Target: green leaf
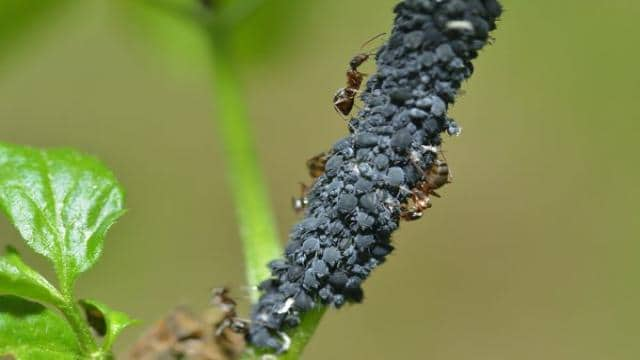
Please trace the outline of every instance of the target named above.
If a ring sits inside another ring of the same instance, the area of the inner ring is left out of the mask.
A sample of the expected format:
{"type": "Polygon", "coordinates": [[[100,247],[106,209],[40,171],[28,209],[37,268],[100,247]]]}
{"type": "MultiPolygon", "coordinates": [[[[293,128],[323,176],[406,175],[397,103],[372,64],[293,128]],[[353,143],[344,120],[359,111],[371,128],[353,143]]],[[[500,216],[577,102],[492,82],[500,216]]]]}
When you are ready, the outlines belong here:
{"type": "Polygon", "coordinates": [[[0,294],[10,294],[42,302],[57,305],[65,301],[60,294],[44,277],[24,263],[14,248],[8,246],[7,252],[4,256],[0,257],[0,294]]]}
{"type": "Polygon", "coordinates": [[[112,310],[105,305],[96,301],[90,300],[81,300],[80,304],[85,311],[87,321],[99,336],[104,336],[103,349],[107,350],[111,349],[113,343],[120,333],[127,327],[136,323],[138,320],[131,319],[127,314],[112,310]]]}
{"type": "Polygon", "coordinates": [[[70,294],[77,276],[91,267],[98,259],[102,251],[104,234],[123,212],[123,192],[113,175],[103,165],[93,158],[82,155],[72,150],[41,150],[4,144],[0,143],[0,205],[30,247],[35,251],[51,260],[58,276],[63,294],[70,294]]]}
{"type": "Polygon", "coordinates": [[[0,296],[0,355],[12,354],[17,360],[38,360],[53,359],[67,360],[80,359],[80,351],[75,337],[68,324],[60,317],[52,311],[39,304],[13,296],[0,296]]]}

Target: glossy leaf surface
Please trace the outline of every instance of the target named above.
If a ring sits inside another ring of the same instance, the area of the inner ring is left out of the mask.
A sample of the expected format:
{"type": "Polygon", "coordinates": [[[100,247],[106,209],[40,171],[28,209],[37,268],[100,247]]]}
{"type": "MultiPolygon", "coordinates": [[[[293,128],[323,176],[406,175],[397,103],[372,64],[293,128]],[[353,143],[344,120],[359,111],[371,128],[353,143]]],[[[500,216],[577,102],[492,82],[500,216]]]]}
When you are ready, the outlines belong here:
{"type": "Polygon", "coordinates": [[[9,247],[5,255],[0,258],[0,294],[10,294],[50,304],[59,304],[63,302],[62,296],[59,293],[44,277],[24,263],[17,252],[13,248],[9,247]]]}
{"type": "Polygon", "coordinates": [[[37,360],[51,359],[70,360],[82,358],[74,335],[68,324],[59,316],[52,311],[39,304],[13,296],[0,296],[0,355],[11,355],[20,360],[37,360]]]}
{"type": "Polygon", "coordinates": [[[102,252],[104,235],[109,228],[123,212],[123,192],[111,172],[95,159],[71,150],[41,150],[4,144],[0,144],[0,205],[29,246],[38,253],[48,258],[53,263],[60,282],[62,291],[69,293],[77,276],[91,267],[97,260],[102,252]]]}

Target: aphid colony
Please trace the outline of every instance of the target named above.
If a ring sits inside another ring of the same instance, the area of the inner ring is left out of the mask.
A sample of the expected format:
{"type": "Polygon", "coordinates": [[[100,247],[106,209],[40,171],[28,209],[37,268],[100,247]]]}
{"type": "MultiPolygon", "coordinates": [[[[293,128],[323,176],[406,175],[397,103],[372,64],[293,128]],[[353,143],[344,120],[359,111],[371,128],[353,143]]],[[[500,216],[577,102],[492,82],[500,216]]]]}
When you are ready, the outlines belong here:
{"type": "MultiPolygon", "coordinates": [[[[423,180],[418,183],[414,188],[409,190],[410,195],[405,202],[400,207],[401,211],[399,216],[404,220],[411,221],[421,218],[425,210],[432,207],[430,196],[441,197],[434,191],[451,182],[452,177],[446,160],[436,158],[428,169],[424,171],[423,180]]],[[[323,174],[328,157],[327,153],[323,152],[309,159],[306,163],[309,174],[313,181],[323,174]]],[[[307,195],[309,188],[305,183],[301,182],[301,196],[292,198],[292,207],[296,213],[300,213],[308,206],[309,202],[307,195]]],[[[439,155],[444,158],[436,148],[428,148],[437,156],[439,155]]]]}
{"type": "MultiPolygon", "coordinates": [[[[436,158],[428,169],[424,172],[423,179],[414,188],[409,190],[410,195],[400,207],[401,211],[400,218],[409,221],[421,218],[425,210],[432,206],[430,196],[441,197],[435,191],[451,181],[451,177],[447,161],[436,158]]],[[[358,53],[350,60],[347,72],[347,87],[338,89],[333,100],[334,107],[339,114],[346,116],[350,113],[354,105],[357,94],[366,75],[357,69],[368,60],[373,53],[358,53]]],[[[329,153],[323,152],[307,160],[306,165],[310,176],[313,182],[324,173],[329,153]]],[[[307,193],[310,187],[300,181],[300,197],[292,197],[292,207],[296,213],[302,213],[309,203],[307,193]]],[[[447,125],[447,132],[451,135],[459,135],[461,130],[454,121],[450,120],[447,125]]],[[[365,42],[361,47],[362,48],[387,33],[380,33],[365,42]]],[[[442,153],[435,147],[426,148],[437,155],[442,153]]],[[[460,22],[450,22],[457,27],[461,27],[460,22]]],[[[453,28],[451,24],[447,24],[448,28],[453,28]]]]}
{"type": "Polygon", "coordinates": [[[253,306],[247,341],[255,347],[286,351],[289,343],[283,332],[299,325],[303,314],[319,306],[341,306],[362,301],[364,296],[362,285],[374,269],[385,261],[393,250],[391,235],[398,228],[400,220],[413,220],[421,218],[440,189],[451,180],[449,167],[441,151],[443,133],[458,135],[461,129],[447,114],[448,106],[454,102],[463,81],[472,75],[473,69],[472,61],[487,43],[502,9],[496,0],[404,0],[397,5],[394,26],[385,43],[376,54],[377,71],[364,82],[365,74],[358,69],[374,54],[366,52],[354,56],[347,71],[347,85],[334,96],[333,106],[342,117],[350,114],[358,97],[363,101],[363,108],[349,120],[349,134],[335,143],[329,150],[310,159],[306,164],[313,182],[309,188],[303,186],[301,196],[293,201],[294,209],[304,212],[304,218],[291,229],[283,257],[270,262],[271,277],[260,284],[261,299],[253,306]]]}

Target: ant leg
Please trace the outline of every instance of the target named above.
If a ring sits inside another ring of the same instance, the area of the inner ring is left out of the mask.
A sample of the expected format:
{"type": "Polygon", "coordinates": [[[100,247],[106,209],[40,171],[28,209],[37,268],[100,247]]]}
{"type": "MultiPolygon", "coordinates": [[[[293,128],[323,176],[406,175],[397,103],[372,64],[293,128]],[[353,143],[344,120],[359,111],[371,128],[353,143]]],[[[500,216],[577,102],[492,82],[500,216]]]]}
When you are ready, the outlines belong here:
{"type": "Polygon", "coordinates": [[[353,124],[349,119],[348,124],[348,125],[350,132],[355,133],[357,129],[353,126],[353,124]]]}
{"type": "Polygon", "coordinates": [[[255,286],[251,286],[245,285],[243,286],[239,286],[238,288],[243,294],[240,298],[244,299],[245,300],[250,300],[250,292],[251,292],[258,289],[258,287],[254,285],[255,286]]]}
{"type": "Polygon", "coordinates": [[[423,214],[421,211],[413,210],[408,210],[406,211],[400,215],[403,220],[408,221],[412,221],[417,220],[421,218],[423,214]]]}
{"type": "Polygon", "coordinates": [[[409,189],[405,186],[401,186],[400,185],[399,190],[406,194],[414,195],[413,194],[413,190],[409,189]]]}
{"type": "Polygon", "coordinates": [[[302,197],[306,196],[307,192],[308,192],[309,188],[304,182],[299,182],[299,183],[301,190],[301,195],[302,197]]]}
{"type": "Polygon", "coordinates": [[[216,337],[220,337],[226,328],[230,327],[231,326],[231,322],[228,318],[224,318],[216,327],[215,335],[216,337]]]}
{"type": "Polygon", "coordinates": [[[248,331],[250,325],[250,321],[246,319],[237,318],[233,318],[231,321],[230,328],[233,332],[241,334],[246,334],[248,331]]]}

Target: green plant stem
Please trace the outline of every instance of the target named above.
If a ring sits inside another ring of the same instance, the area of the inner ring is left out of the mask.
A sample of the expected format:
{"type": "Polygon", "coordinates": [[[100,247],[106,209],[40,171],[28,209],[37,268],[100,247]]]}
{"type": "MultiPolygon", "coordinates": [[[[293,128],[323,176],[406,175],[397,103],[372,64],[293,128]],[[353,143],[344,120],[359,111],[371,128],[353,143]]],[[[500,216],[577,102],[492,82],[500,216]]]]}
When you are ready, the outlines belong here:
{"type": "Polygon", "coordinates": [[[326,307],[322,306],[312,310],[304,314],[300,325],[290,334],[291,338],[291,346],[288,351],[283,354],[278,358],[281,360],[292,360],[299,359],[303,352],[307,344],[311,339],[320,322],[320,321],[326,310],[326,307]]]}
{"type": "Polygon", "coordinates": [[[279,257],[282,252],[267,195],[265,183],[259,168],[256,152],[253,146],[253,139],[239,78],[233,65],[231,49],[226,42],[229,37],[224,30],[217,28],[212,31],[213,79],[215,99],[217,129],[225,151],[228,181],[231,188],[244,251],[247,281],[251,289],[251,300],[255,303],[259,296],[256,286],[262,281],[270,277],[270,273],[267,267],[268,262],[279,257]]]}
{"type": "Polygon", "coordinates": [[[68,296],[64,296],[65,300],[64,303],[58,304],[57,307],[67,320],[75,334],[79,342],[80,347],[83,352],[92,359],[98,358],[100,352],[91,331],[80,310],[72,298],[68,296]]]}
{"type": "MultiPolygon", "coordinates": [[[[240,85],[240,79],[233,65],[233,53],[226,39],[230,38],[224,28],[211,28],[213,67],[213,81],[217,114],[217,125],[226,155],[228,179],[231,188],[243,243],[247,280],[251,290],[251,299],[254,304],[258,300],[259,294],[255,286],[272,275],[266,266],[268,262],[281,256],[282,252],[272,214],[267,198],[265,183],[260,171],[253,142],[246,105],[243,100],[243,92],[240,85]]],[[[325,311],[324,306],[304,314],[300,325],[289,334],[292,341],[290,349],[279,358],[289,360],[298,359],[315,331],[325,311]]]]}
{"type": "Polygon", "coordinates": [[[255,12],[262,6],[265,4],[266,0],[244,0],[233,2],[223,9],[218,19],[223,26],[233,27],[252,15],[255,12]]]}

